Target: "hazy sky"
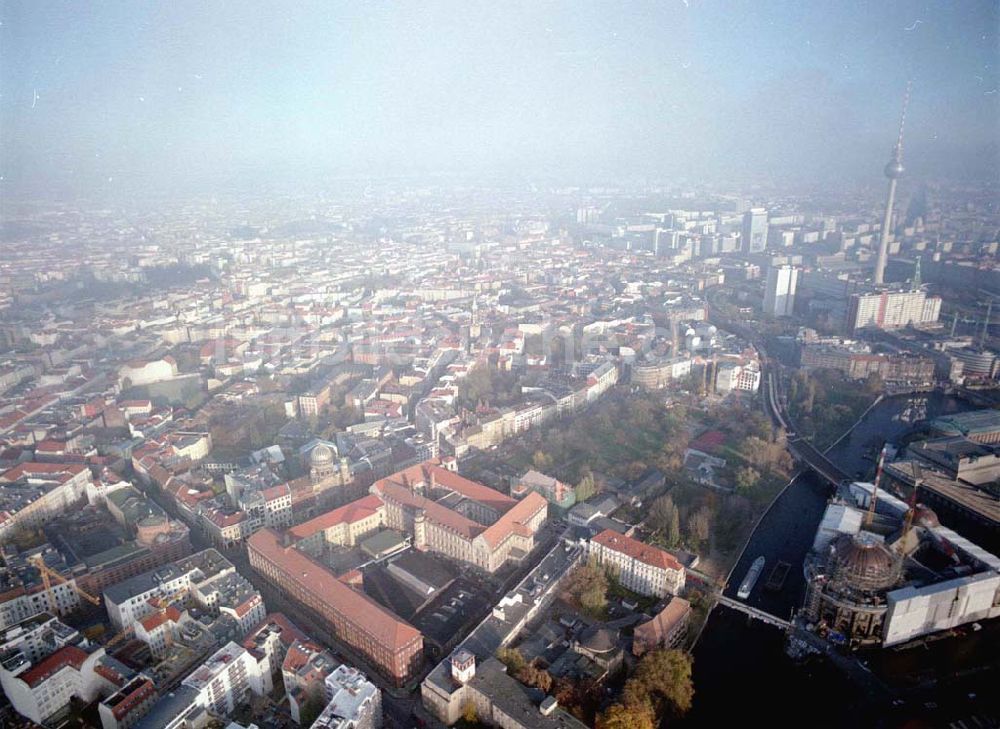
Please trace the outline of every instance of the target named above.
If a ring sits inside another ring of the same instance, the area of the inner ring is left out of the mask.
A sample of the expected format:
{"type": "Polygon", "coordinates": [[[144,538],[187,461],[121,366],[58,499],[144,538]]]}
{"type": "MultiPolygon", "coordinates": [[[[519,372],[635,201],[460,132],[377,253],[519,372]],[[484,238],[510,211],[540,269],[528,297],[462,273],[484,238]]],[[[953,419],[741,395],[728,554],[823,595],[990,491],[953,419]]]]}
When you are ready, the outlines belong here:
{"type": "Polygon", "coordinates": [[[907,167],[916,175],[996,174],[999,99],[998,1],[952,0],[913,2],[663,0],[648,3],[534,2],[308,2],[192,1],[52,2],[30,0],[0,4],[0,172],[6,192],[65,187],[80,189],[163,181],[178,189],[211,180],[450,172],[591,176],[632,173],[712,179],[804,179],[879,177],[894,140],[904,84],[914,78],[906,145],[907,167]]]}

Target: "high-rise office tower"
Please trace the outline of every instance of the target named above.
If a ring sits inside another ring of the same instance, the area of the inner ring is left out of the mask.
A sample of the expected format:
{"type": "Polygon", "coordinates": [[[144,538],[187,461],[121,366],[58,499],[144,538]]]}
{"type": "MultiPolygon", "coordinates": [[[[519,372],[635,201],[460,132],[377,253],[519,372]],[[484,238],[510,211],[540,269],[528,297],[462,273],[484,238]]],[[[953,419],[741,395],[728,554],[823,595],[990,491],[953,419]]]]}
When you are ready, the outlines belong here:
{"type": "Polygon", "coordinates": [[[904,172],[902,161],[904,123],[910,95],[910,83],[906,89],[896,145],[893,150],[891,159],[884,169],[884,173],[889,180],[887,199],[883,222],[880,234],[880,239],[874,274],[874,284],[879,285],[884,284],[884,275],[887,262],[889,240],[897,182],[904,172]]]}
{"type": "Polygon", "coordinates": [[[742,229],[742,248],[745,253],[757,253],[765,250],[767,242],[768,225],[767,210],[763,208],[752,208],[744,213],[742,229]]]}
{"type": "Polygon", "coordinates": [[[792,315],[798,278],[798,269],[788,265],[773,266],[769,269],[766,283],[764,301],[764,311],[767,315],[778,317],[792,315]]]}

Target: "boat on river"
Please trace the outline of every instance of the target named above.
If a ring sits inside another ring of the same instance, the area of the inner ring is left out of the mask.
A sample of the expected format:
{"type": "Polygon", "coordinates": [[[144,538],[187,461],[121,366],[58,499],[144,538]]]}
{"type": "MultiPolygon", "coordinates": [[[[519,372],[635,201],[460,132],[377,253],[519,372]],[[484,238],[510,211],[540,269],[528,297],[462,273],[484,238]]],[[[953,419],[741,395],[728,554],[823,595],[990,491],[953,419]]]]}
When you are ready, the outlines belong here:
{"type": "Polygon", "coordinates": [[[753,563],[747,573],[737,593],[737,597],[744,600],[748,598],[751,592],[762,572],[765,564],[765,556],[759,556],[753,563]]]}

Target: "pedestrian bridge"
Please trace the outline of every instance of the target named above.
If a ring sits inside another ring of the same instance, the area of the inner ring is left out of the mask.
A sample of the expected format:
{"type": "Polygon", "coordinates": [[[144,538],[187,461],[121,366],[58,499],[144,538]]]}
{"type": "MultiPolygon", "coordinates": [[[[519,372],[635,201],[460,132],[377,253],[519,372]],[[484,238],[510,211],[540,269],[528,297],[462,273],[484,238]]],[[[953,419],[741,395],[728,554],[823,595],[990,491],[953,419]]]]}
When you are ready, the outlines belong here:
{"type": "Polygon", "coordinates": [[[741,601],[727,597],[721,594],[717,596],[718,603],[724,605],[729,608],[743,613],[754,619],[759,620],[784,630],[788,628],[790,624],[789,621],[783,619],[759,609],[753,607],[741,601]]]}

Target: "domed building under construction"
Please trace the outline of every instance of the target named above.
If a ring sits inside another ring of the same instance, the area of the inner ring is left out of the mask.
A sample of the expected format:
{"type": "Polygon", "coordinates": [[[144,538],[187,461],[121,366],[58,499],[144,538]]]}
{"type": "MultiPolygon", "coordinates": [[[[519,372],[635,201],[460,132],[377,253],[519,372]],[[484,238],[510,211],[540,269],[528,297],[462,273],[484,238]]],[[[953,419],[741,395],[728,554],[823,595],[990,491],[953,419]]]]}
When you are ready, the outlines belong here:
{"type": "Polygon", "coordinates": [[[881,643],[887,606],[886,593],[901,583],[902,559],[888,547],[879,536],[871,532],[862,531],[857,534],[842,534],[830,543],[825,554],[818,554],[811,567],[813,573],[809,578],[805,607],[805,616],[810,622],[824,625],[833,636],[843,636],[853,644],[881,643]]]}
{"type": "Polygon", "coordinates": [[[808,629],[836,644],[857,648],[899,644],[933,632],[1000,616],[1000,558],[940,524],[935,512],[920,504],[909,505],[868,483],[843,484],[826,509],[805,564],[806,594],[800,617],[808,629]]]}

